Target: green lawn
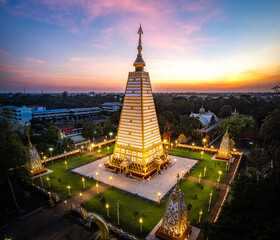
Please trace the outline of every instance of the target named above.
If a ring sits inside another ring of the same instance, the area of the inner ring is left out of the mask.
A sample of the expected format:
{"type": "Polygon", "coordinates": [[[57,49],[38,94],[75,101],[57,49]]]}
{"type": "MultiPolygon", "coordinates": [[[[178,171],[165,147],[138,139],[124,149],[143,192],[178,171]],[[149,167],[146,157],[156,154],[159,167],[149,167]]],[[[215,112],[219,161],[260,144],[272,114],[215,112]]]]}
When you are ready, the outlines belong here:
{"type": "MultiPolygon", "coordinates": [[[[139,221],[140,215],[143,219],[143,236],[146,236],[155,226],[163,216],[165,207],[167,200],[166,200],[159,206],[150,202],[114,189],[108,189],[100,194],[98,197],[95,197],[86,202],[84,206],[88,211],[95,212],[106,218],[106,203],[110,204],[110,213],[111,217],[109,221],[116,225],[117,225],[117,208],[116,206],[118,199],[120,203],[120,227],[134,235],[140,235],[139,226],[139,221]]],[[[200,186],[195,182],[186,180],[179,185],[185,194],[185,198],[187,205],[191,203],[192,207],[188,212],[188,220],[190,220],[192,225],[196,225],[198,218],[198,213],[201,208],[203,209],[202,222],[206,219],[210,191],[213,190],[213,203],[219,193],[213,187],[203,184],[200,186]]]]}
{"type": "Polygon", "coordinates": [[[100,148],[98,148],[98,147],[94,149],[95,152],[99,152],[100,149],[100,153],[106,155],[108,155],[113,154],[115,143],[112,144],[108,145],[107,145],[100,148]],[[109,146],[109,150],[108,148],[109,146]]]}
{"type": "MultiPolygon", "coordinates": [[[[66,199],[68,196],[68,191],[67,186],[70,185],[71,187],[71,195],[73,196],[77,194],[83,190],[82,178],[78,175],[70,172],[69,169],[74,168],[82,164],[90,162],[96,160],[97,158],[89,155],[83,154],[77,154],[66,159],[68,167],[68,171],[66,171],[65,164],[65,159],[54,161],[54,163],[50,163],[45,167],[53,171],[52,173],[42,176],[43,182],[45,188],[57,193],[63,198],[66,199]],[[48,188],[47,176],[50,180],[50,188],[48,188]]],[[[86,190],[94,185],[94,182],[85,178],[85,184],[86,190]]],[[[41,186],[40,178],[36,178],[34,181],[37,185],[41,186]]]]}
{"type": "Polygon", "coordinates": [[[219,171],[223,172],[222,173],[221,178],[221,182],[222,184],[225,180],[227,176],[228,172],[225,171],[226,167],[226,163],[221,161],[211,160],[211,159],[214,154],[209,153],[205,152],[203,153],[205,154],[201,155],[201,151],[193,151],[189,149],[180,148],[176,148],[169,152],[170,155],[182,156],[183,157],[196,159],[201,160],[197,166],[191,172],[190,176],[197,177],[199,177],[200,172],[203,178],[204,170],[204,169],[206,165],[206,170],[205,179],[208,180],[216,182],[219,176],[219,171]]]}

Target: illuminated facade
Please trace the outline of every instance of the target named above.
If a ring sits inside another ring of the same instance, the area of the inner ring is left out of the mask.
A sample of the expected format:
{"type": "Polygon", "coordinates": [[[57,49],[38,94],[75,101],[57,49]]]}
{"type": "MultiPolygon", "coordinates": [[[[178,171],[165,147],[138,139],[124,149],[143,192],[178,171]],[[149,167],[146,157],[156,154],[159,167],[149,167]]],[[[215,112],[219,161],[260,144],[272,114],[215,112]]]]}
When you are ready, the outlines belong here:
{"type": "Polygon", "coordinates": [[[162,166],[167,162],[167,158],[164,152],[162,144],[155,107],[149,75],[144,69],[145,63],[141,55],[142,47],[141,36],[143,32],[140,24],[139,31],[138,54],[134,63],[135,71],[133,72],[129,72],[120,120],[118,129],[117,138],[113,155],[109,160],[107,167],[115,170],[124,171],[128,174],[142,178],[148,177],[159,171],[162,166]]]}
{"type": "Polygon", "coordinates": [[[179,175],[178,177],[177,184],[175,188],[169,197],[168,202],[166,206],[163,218],[162,224],[156,232],[156,236],[160,238],[166,239],[170,239],[179,240],[188,239],[192,229],[189,222],[187,220],[187,208],[186,203],[184,197],[184,193],[180,191],[179,184],[179,175]]]}
{"type": "Polygon", "coordinates": [[[221,142],[220,147],[216,156],[217,159],[229,160],[231,156],[230,153],[230,139],[229,135],[228,130],[227,128],[226,132],[223,137],[221,142]]]}
{"type": "Polygon", "coordinates": [[[29,164],[29,168],[31,175],[37,175],[46,172],[47,170],[42,164],[41,158],[40,157],[36,148],[29,140],[29,153],[30,159],[29,164]]]}

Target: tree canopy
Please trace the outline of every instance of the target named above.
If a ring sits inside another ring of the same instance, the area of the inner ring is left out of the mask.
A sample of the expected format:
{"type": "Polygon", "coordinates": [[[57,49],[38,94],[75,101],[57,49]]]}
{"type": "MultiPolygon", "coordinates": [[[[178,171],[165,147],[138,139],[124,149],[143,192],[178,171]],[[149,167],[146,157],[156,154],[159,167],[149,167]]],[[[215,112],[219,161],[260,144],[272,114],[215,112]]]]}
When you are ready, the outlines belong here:
{"type": "Polygon", "coordinates": [[[228,127],[228,131],[230,135],[233,139],[237,141],[240,140],[241,137],[246,131],[254,129],[255,125],[254,119],[250,116],[244,115],[236,115],[238,116],[229,117],[221,120],[217,130],[220,133],[224,133],[228,127]]]}

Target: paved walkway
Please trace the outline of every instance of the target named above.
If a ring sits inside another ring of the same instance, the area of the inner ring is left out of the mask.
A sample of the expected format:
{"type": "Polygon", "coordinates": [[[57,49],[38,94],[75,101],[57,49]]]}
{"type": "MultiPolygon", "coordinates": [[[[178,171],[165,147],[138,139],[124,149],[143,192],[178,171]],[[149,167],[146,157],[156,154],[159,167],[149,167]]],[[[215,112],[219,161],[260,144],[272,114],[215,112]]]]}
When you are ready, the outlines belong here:
{"type": "Polygon", "coordinates": [[[108,156],[89,163],[74,169],[71,171],[87,177],[94,175],[93,177],[96,178],[95,173],[97,170],[99,174],[98,180],[110,186],[111,184],[115,187],[131,193],[151,200],[157,202],[158,200],[158,192],[160,192],[162,197],[176,184],[177,180],[177,176],[178,172],[181,176],[183,169],[187,170],[189,163],[191,168],[198,161],[192,159],[181,157],[169,155],[170,160],[171,158],[172,165],[165,170],[164,170],[154,178],[150,180],[140,180],[128,177],[124,173],[120,174],[114,173],[105,169],[104,164],[108,162],[108,156]],[[112,176],[112,181],[110,180],[110,176],[112,176]]]}
{"type": "MultiPolygon", "coordinates": [[[[201,178],[200,182],[204,184],[205,184],[216,187],[217,186],[217,182],[215,182],[201,178]]],[[[188,176],[187,179],[192,181],[199,182],[199,178],[194,177],[190,176],[188,176]]],[[[219,184],[219,188],[222,189],[227,189],[228,185],[226,184],[219,184]]]]}

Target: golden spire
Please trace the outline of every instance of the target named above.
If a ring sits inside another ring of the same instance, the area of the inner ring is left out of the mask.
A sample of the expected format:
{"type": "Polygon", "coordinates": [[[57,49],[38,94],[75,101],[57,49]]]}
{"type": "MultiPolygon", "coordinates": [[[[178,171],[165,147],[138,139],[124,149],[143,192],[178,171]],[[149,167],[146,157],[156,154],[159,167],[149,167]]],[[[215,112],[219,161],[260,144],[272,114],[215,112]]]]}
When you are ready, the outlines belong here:
{"type": "Polygon", "coordinates": [[[135,71],[143,71],[145,64],[144,60],[143,60],[141,52],[142,50],[142,45],[141,36],[143,33],[143,29],[142,31],[141,23],[138,31],[139,36],[138,45],[137,49],[138,51],[137,57],[134,63],[135,69],[135,71]]]}

